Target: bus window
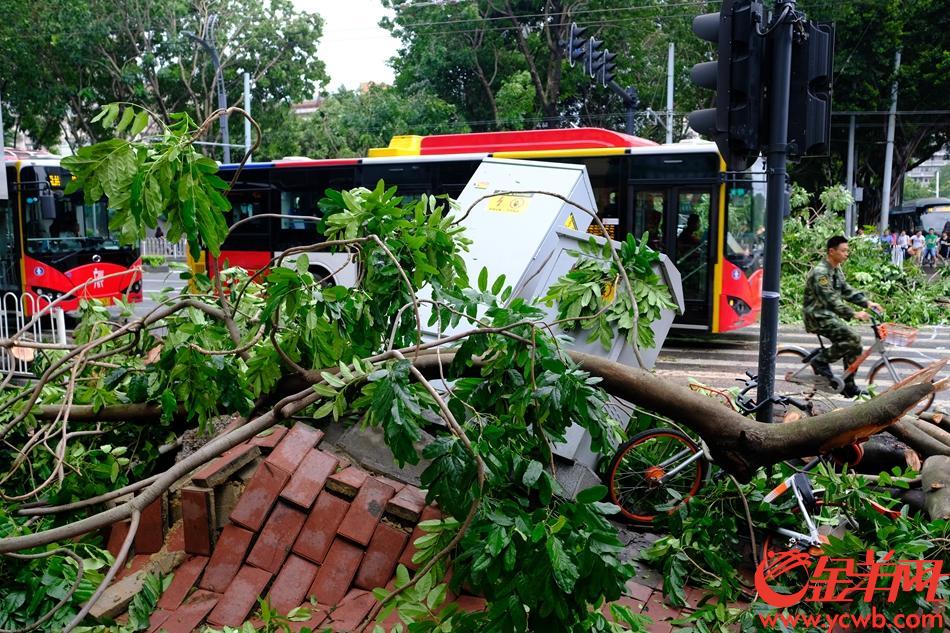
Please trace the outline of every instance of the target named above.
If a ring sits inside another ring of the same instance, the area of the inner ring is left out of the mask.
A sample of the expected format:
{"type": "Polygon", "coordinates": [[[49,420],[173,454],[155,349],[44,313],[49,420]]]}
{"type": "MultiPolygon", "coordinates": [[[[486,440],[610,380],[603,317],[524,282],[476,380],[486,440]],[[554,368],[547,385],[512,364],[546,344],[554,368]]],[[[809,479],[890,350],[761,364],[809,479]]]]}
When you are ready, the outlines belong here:
{"type": "Polygon", "coordinates": [[[13,204],[16,199],[6,200],[0,199],[0,291],[19,290],[19,255],[16,243],[16,236],[14,223],[13,204]]]}
{"type": "Polygon", "coordinates": [[[728,190],[727,229],[724,251],[725,258],[741,269],[748,275],[761,267],[765,243],[765,183],[740,182],[730,186],[728,190]]]}
{"type": "MultiPolygon", "coordinates": [[[[585,163],[597,205],[596,212],[604,225],[608,235],[612,239],[620,239],[621,237],[618,233],[620,229],[619,189],[620,185],[620,161],[612,157],[610,159],[588,160],[585,163]]],[[[599,226],[592,223],[589,232],[596,235],[600,234],[599,226]]]]}
{"type": "Polygon", "coordinates": [[[664,236],[665,226],[664,220],[666,201],[666,189],[656,189],[654,190],[637,190],[635,194],[635,217],[636,235],[641,237],[644,232],[648,233],[648,244],[654,251],[666,252],[666,248],[664,236]]]}
{"type": "Polygon", "coordinates": [[[31,255],[60,252],[71,252],[87,250],[119,250],[118,241],[111,236],[108,225],[109,213],[104,201],[86,205],[80,193],[65,197],[61,191],[27,184],[23,191],[26,221],[26,252],[31,255]]]}
{"type": "Polygon", "coordinates": [[[680,190],[677,197],[677,216],[676,265],[682,276],[684,298],[688,301],[705,301],[708,288],[708,255],[710,204],[710,192],[707,188],[699,190],[680,190]]]}

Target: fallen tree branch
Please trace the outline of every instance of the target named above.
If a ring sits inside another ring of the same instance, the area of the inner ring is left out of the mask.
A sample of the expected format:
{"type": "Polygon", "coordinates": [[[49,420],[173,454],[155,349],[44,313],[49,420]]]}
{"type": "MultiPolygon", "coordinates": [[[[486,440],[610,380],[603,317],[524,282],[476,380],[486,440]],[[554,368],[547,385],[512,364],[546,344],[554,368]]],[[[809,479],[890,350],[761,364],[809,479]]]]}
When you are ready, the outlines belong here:
{"type": "Polygon", "coordinates": [[[906,420],[902,419],[893,424],[888,430],[906,444],[925,457],[936,455],[945,455],[950,456],[950,447],[935,439],[906,420]]]}

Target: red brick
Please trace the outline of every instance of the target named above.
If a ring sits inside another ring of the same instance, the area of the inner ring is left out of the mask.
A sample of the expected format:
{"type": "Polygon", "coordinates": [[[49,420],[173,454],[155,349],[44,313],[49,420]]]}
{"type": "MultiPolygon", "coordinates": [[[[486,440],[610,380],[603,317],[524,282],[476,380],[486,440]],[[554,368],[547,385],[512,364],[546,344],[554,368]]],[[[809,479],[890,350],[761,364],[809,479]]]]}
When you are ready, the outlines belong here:
{"type": "Polygon", "coordinates": [[[293,553],[297,554],[317,564],[322,564],[329,549],[336,535],[336,531],[350,507],[349,503],[331,494],[324,492],[319,496],[304,525],[292,549],[293,553]]]}
{"type": "Polygon", "coordinates": [[[331,546],[310,590],[308,595],[313,595],[319,603],[331,605],[335,605],[341,601],[346,594],[360,564],[364,551],[359,547],[341,538],[336,538],[331,546]]]}
{"type": "Polygon", "coordinates": [[[281,425],[277,425],[256,435],[249,440],[247,444],[258,446],[263,450],[270,451],[279,443],[287,431],[286,427],[281,425]]]}
{"type": "Polygon", "coordinates": [[[158,608],[171,611],[179,607],[194,585],[210,559],[202,556],[197,556],[190,558],[175,569],[172,581],[156,604],[158,608]]]}
{"type": "Polygon", "coordinates": [[[183,523],[179,522],[169,531],[166,537],[166,542],[165,546],[167,551],[172,552],[185,550],[184,535],[183,523]]]}
{"type": "Polygon", "coordinates": [[[257,469],[230,516],[231,521],[256,532],[260,530],[266,518],[274,504],[280,492],[289,479],[291,475],[286,471],[265,461],[257,469]]]}
{"type": "Polygon", "coordinates": [[[206,591],[199,591],[194,594],[162,623],[159,628],[164,633],[191,633],[198,630],[198,626],[209,612],[214,608],[220,598],[219,594],[206,591]]]}
{"type": "Polygon", "coordinates": [[[115,580],[118,581],[143,569],[148,563],[151,557],[151,554],[137,554],[128,559],[116,575],[115,580]]]}
{"type": "Polygon", "coordinates": [[[405,520],[414,523],[418,522],[422,511],[425,506],[425,493],[415,486],[407,485],[401,490],[387,503],[386,512],[405,520]]]}
{"type": "Polygon", "coordinates": [[[651,633],[672,633],[673,629],[673,625],[668,622],[664,621],[655,621],[647,626],[647,630],[651,633]]]}
{"type": "Polygon", "coordinates": [[[646,603],[642,613],[652,618],[655,624],[665,623],[665,621],[681,617],[681,611],[677,608],[671,608],[664,603],[663,598],[660,592],[654,592],[646,603]]]}
{"type": "Polygon", "coordinates": [[[254,609],[257,604],[257,600],[263,593],[272,576],[270,572],[244,564],[207,618],[209,623],[220,626],[240,626],[254,609]]]}
{"type": "Polygon", "coordinates": [[[300,622],[289,622],[289,628],[294,633],[298,633],[306,627],[309,631],[314,632],[320,631],[320,627],[328,617],[329,606],[321,605],[312,605],[308,603],[304,605],[310,612],[310,616],[307,620],[300,622]]]}
{"type": "Polygon", "coordinates": [[[368,544],[382,515],[387,502],[394,496],[395,492],[391,486],[380,482],[374,478],[370,478],[363,485],[352,503],[349,511],[338,529],[338,534],[354,541],[364,546],[368,544]]]}
{"type": "Polygon", "coordinates": [[[484,598],[468,595],[461,595],[455,602],[463,612],[477,612],[484,611],[486,607],[486,601],[484,598]]]}
{"type": "MultiPolygon", "coordinates": [[[[417,525],[413,530],[406,548],[403,553],[398,562],[414,572],[419,566],[411,561],[416,552],[414,544],[417,539],[428,534],[419,527],[417,525]]],[[[441,512],[435,506],[427,506],[423,511],[420,518],[420,523],[424,521],[439,519],[442,517],[441,512]]]]}
{"type": "Polygon", "coordinates": [[[149,615],[149,626],[146,633],[153,633],[159,631],[161,626],[166,622],[173,612],[165,609],[158,608],[149,615]]]}
{"type": "Polygon", "coordinates": [[[328,488],[348,497],[354,497],[369,476],[369,473],[356,467],[349,466],[342,469],[338,472],[330,476],[326,483],[328,488]]]}
{"type": "Polygon", "coordinates": [[[404,483],[381,475],[377,475],[376,478],[379,481],[393,488],[396,494],[400,493],[400,492],[408,485],[404,483]]]}
{"type": "Polygon", "coordinates": [[[282,491],[280,497],[305,509],[310,509],[323,487],[328,477],[336,471],[338,460],[334,457],[322,451],[314,449],[307,454],[282,491]]]}
{"type": "Polygon", "coordinates": [[[155,553],[163,548],[165,528],[163,509],[163,498],[159,497],[151,503],[142,511],[139,526],[134,539],[135,551],[139,554],[148,554],[155,553]]]}
{"type": "Polygon", "coordinates": [[[184,549],[187,553],[206,556],[210,556],[212,548],[212,536],[214,528],[213,511],[213,493],[211,489],[188,486],[181,489],[182,528],[184,533],[184,549]]]}
{"type": "MultiPolygon", "coordinates": [[[[376,622],[375,620],[371,620],[364,629],[362,633],[374,633],[377,625],[381,627],[385,633],[391,633],[396,625],[402,622],[401,618],[399,616],[398,610],[393,610],[383,622],[376,622]]],[[[403,630],[405,630],[405,624],[402,624],[403,630]]]]}
{"type": "Polygon", "coordinates": [[[283,503],[278,503],[257,539],[246,561],[250,564],[273,573],[277,572],[289,553],[307,517],[304,513],[283,503]]]}
{"type": "Polygon", "coordinates": [[[106,549],[116,558],[128,533],[130,528],[130,520],[125,520],[111,525],[106,549]]]}
{"type": "Polygon", "coordinates": [[[384,587],[392,577],[398,559],[404,548],[408,538],[408,534],[381,522],[377,528],[370,542],[354,582],[355,586],[362,589],[371,590],[377,587],[384,587]]]}
{"type": "Polygon", "coordinates": [[[192,476],[192,480],[196,485],[209,488],[213,488],[227,480],[230,476],[261,455],[261,448],[245,442],[230,449],[217,458],[211,461],[192,476]]]}
{"type": "Polygon", "coordinates": [[[287,433],[276,447],[270,454],[265,461],[286,471],[292,473],[300,464],[309,451],[318,444],[323,437],[323,432],[302,423],[298,423],[287,433]]]}
{"type": "Polygon", "coordinates": [[[354,630],[373,607],[376,601],[373,595],[369,592],[353,589],[347,594],[338,607],[330,615],[331,619],[330,630],[337,632],[349,632],[354,630]]]}
{"type": "Polygon", "coordinates": [[[292,609],[304,602],[308,591],[314,580],[318,570],[318,566],[298,556],[291,555],[281,569],[270,589],[268,598],[272,607],[281,615],[285,615],[292,609]]]}
{"type": "Polygon", "coordinates": [[[226,525],[223,529],[199,585],[200,588],[222,593],[231,582],[243,563],[245,555],[254,533],[233,525],[226,525]]]}

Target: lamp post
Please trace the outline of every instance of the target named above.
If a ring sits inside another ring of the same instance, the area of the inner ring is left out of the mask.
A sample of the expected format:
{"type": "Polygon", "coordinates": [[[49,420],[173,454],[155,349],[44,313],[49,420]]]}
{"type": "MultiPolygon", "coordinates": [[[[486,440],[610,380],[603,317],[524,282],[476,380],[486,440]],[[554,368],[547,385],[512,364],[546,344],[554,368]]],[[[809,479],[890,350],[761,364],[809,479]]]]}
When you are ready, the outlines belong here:
{"type": "MultiPolygon", "coordinates": [[[[206,22],[204,39],[191,32],[184,32],[184,34],[202,46],[211,57],[215,72],[215,82],[217,90],[218,108],[226,111],[228,106],[222,70],[214,39],[214,32],[218,19],[217,14],[210,14],[206,22]]],[[[225,113],[220,118],[224,163],[231,163],[230,150],[230,143],[228,123],[228,117],[225,113]]]]}

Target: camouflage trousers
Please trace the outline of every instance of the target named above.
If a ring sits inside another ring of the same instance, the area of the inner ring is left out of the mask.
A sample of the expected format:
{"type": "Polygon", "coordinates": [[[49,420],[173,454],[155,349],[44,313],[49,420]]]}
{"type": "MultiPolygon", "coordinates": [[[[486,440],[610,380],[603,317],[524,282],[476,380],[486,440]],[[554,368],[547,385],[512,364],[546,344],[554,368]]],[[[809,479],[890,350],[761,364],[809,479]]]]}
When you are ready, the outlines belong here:
{"type": "Polygon", "coordinates": [[[860,336],[851,329],[845,321],[839,318],[822,319],[818,326],[810,329],[815,333],[819,334],[829,340],[831,345],[824,348],[818,358],[830,364],[842,358],[846,369],[862,353],[862,345],[860,336]]]}

